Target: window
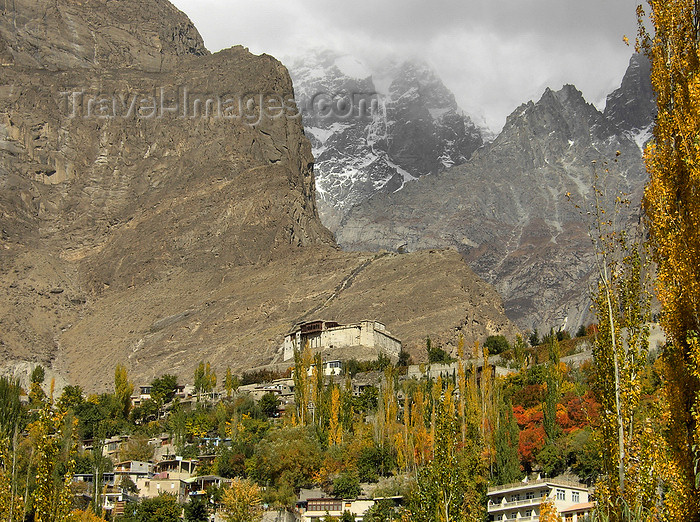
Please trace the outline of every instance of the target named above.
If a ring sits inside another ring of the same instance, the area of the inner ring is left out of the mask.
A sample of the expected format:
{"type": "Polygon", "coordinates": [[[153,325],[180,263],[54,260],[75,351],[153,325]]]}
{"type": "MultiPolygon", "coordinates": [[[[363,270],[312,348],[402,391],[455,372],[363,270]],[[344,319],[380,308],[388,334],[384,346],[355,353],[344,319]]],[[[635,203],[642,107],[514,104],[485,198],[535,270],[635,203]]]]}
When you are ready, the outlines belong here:
{"type": "Polygon", "coordinates": [[[511,495],[510,501],[513,502],[519,501],[520,499],[519,495],[517,494],[513,494],[515,495],[511,495]]]}
{"type": "Polygon", "coordinates": [[[509,520],[510,519],[516,519],[517,517],[517,512],[513,512],[508,515],[509,520]]]}
{"type": "Polygon", "coordinates": [[[577,503],[580,502],[580,493],[578,492],[572,492],[572,501],[577,503]]]}
{"type": "Polygon", "coordinates": [[[534,499],[535,495],[536,494],[532,491],[528,491],[526,494],[526,499],[534,499]]]}
{"type": "Polygon", "coordinates": [[[529,509],[525,511],[524,516],[527,517],[531,517],[532,515],[532,510],[529,509]]]}
{"type": "Polygon", "coordinates": [[[566,500],[566,494],[565,490],[559,489],[557,489],[556,492],[556,500],[566,500]]]}

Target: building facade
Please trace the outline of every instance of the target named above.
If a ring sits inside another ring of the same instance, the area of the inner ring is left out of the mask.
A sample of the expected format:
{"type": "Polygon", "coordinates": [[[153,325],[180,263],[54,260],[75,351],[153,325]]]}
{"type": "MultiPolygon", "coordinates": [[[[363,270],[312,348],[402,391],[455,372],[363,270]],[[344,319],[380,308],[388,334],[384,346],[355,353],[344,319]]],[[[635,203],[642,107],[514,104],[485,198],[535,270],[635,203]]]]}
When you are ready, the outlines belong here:
{"type": "Polygon", "coordinates": [[[283,360],[285,361],[293,359],[295,350],[303,350],[307,343],[312,351],[332,355],[345,348],[362,348],[367,354],[371,354],[376,357],[380,353],[397,358],[401,350],[401,341],[389,332],[384,324],[377,321],[367,321],[346,325],[331,321],[323,321],[319,320],[299,324],[285,336],[283,348],[283,360]]]}
{"type": "Polygon", "coordinates": [[[515,520],[525,522],[539,522],[540,506],[544,500],[551,499],[558,512],[566,515],[564,520],[578,522],[586,520],[592,509],[593,505],[590,501],[587,485],[566,477],[550,478],[519,482],[488,488],[488,513],[490,521],[508,521],[515,520]]]}

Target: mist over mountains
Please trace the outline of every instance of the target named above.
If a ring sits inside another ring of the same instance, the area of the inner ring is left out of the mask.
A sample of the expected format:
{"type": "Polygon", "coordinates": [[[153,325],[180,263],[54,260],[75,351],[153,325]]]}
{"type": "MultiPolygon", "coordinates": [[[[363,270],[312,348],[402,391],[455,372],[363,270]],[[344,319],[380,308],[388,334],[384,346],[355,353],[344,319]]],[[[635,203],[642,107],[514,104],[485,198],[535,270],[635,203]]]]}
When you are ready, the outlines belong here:
{"type": "Polygon", "coordinates": [[[465,162],[483,142],[482,131],[457,105],[453,93],[448,90],[430,67],[420,62],[387,59],[378,70],[371,70],[353,57],[329,51],[321,51],[290,59],[289,66],[295,88],[295,95],[300,106],[309,107],[324,102],[330,104],[329,110],[308,110],[303,117],[305,132],[310,140],[315,160],[315,170],[319,209],[322,220],[333,232],[338,222],[351,207],[361,203],[376,193],[390,193],[401,189],[408,182],[465,162]],[[359,112],[358,100],[367,100],[373,110],[359,112]],[[338,104],[350,104],[351,117],[347,117],[343,110],[337,110],[338,104]]]}
{"type": "MultiPolygon", "coordinates": [[[[507,315],[523,328],[560,326],[565,322],[571,330],[591,320],[588,297],[592,280],[593,253],[585,219],[565,195],[570,193],[572,201],[583,203],[590,195],[595,168],[609,193],[625,192],[632,200],[631,211],[621,219],[632,226],[639,218],[638,207],[646,177],[640,149],[649,137],[655,109],[649,78],[649,60],[634,54],[620,87],[609,95],[604,112],[587,102],[575,87],[567,84],[558,91],[546,90],[538,101],[525,102],[509,116],[503,129],[493,141],[484,143],[483,134],[455,104],[454,97],[427,66],[404,63],[395,68],[386,99],[387,124],[377,115],[371,122],[332,123],[322,128],[316,119],[304,119],[305,131],[311,138],[317,160],[315,169],[321,209],[321,217],[345,250],[413,251],[428,248],[455,248],[479,275],[494,286],[504,298],[507,315]],[[612,166],[604,173],[606,161],[612,166]]],[[[338,57],[321,53],[325,60],[291,62],[291,75],[298,79],[296,95],[299,99],[315,89],[325,88],[333,92],[386,85],[380,72],[362,71],[363,80],[352,80],[338,65],[338,57]]]]}

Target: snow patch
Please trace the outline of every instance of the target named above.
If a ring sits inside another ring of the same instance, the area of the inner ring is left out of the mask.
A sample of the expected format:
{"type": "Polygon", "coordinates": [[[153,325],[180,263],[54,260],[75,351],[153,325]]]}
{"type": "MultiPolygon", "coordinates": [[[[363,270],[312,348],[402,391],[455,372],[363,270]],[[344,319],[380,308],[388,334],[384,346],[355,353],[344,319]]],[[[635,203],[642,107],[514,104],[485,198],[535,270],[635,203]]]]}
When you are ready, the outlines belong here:
{"type": "Polygon", "coordinates": [[[452,109],[448,107],[444,107],[442,108],[430,108],[428,109],[430,114],[434,121],[435,120],[440,120],[445,114],[449,113],[452,109]]]}
{"type": "Polygon", "coordinates": [[[388,165],[396,170],[403,178],[401,186],[393,192],[397,192],[403,188],[407,182],[416,180],[417,178],[413,176],[407,171],[395,163],[390,160],[388,156],[384,159],[388,165]]]}
{"type": "Polygon", "coordinates": [[[337,68],[346,76],[357,79],[364,79],[371,76],[371,72],[365,65],[355,58],[349,55],[345,55],[337,58],[334,63],[337,68]]]}
{"type": "Polygon", "coordinates": [[[635,129],[626,133],[629,138],[636,143],[640,150],[643,152],[645,144],[653,136],[652,129],[652,123],[646,127],[642,129],[635,129]]]}

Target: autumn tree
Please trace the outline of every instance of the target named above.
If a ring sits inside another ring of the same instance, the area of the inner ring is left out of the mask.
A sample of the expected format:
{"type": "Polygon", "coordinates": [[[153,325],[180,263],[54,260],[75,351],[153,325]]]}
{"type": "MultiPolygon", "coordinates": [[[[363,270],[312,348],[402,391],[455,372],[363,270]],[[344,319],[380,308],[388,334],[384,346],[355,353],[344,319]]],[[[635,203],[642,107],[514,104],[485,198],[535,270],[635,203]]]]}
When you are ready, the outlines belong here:
{"type": "Polygon", "coordinates": [[[224,387],[226,391],[228,400],[232,397],[232,394],[236,392],[239,388],[240,384],[238,377],[233,374],[230,367],[227,367],[224,383],[224,387]]]}
{"type": "Polygon", "coordinates": [[[131,407],[131,396],[134,390],[134,384],[128,378],[127,368],[119,363],[115,368],[114,381],[114,393],[121,407],[124,418],[128,418],[131,407]]]}
{"type": "Polygon", "coordinates": [[[651,141],[645,151],[645,159],[650,178],[644,193],[643,204],[654,261],[657,265],[656,294],[662,307],[661,323],[669,341],[663,352],[669,421],[667,437],[671,450],[673,472],[680,477],[678,488],[667,495],[673,520],[700,520],[700,265],[700,142],[698,138],[700,131],[700,3],[696,0],[649,0],[649,34],[645,29],[645,15],[639,7],[641,44],[651,61],[651,82],[656,95],[657,113],[651,141]]]}
{"type": "Polygon", "coordinates": [[[20,387],[18,382],[3,376],[0,380],[0,512],[7,514],[9,522],[13,522],[22,517],[20,508],[22,499],[17,494],[17,458],[18,436],[22,429],[20,425],[21,421],[20,387]]]}
{"type": "Polygon", "coordinates": [[[341,405],[340,396],[340,390],[338,386],[332,384],[331,397],[330,414],[328,434],[328,442],[329,446],[338,445],[342,443],[342,438],[343,432],[340,420],[340,409],[341,405]]]}
{"type": "Polygon", "coordinates": [[[212,392],[216,386],[217,379],[214,371],[212,370],[209,362],[204,363],[201,360],[194,373],[194,387],[195,391],[198,395],[198,400],[200,400],[202,394],[207,394],[212,392]]]}
{"type": "Polygon", "coordinates": [[[229,486],[224,490],[222,501],[222,513],[223,517],[226,522],[257,522],[262,519],[263,513],[261,494],[260,488],[254,483],[246,479],[234,478],[229,486]]]}
{"type": "Polygon", "coordinates": [[[450,394],[444,393],[435,405],[436,411],[435,441],[432,461],[426,466],[419,470],[417,480],[417,489],[410,502],[411,518],[419,522],[463,522],[483,519],[484,491],[483,469],[480,459],[479,444],[472,443],[461,449],[459,443],[460,436],[455,416],[455,406],[450,394]]]}
{"type": "Polygon", "coordinates": [[[38,420],[29,427],[31,437],[35,445],[36,479],[36,487],[33,493],[34,521],[39,522],[58,522],[64,520],[70,511],[72,497],[71,484],[75,462],[74,457],[77,450],[77,442],[75,426],[75,422],[66,422],[66,413],[53,411],[51,400],[45,401],[38,420]]]}
{"type": "Polygon", "coordinates": [[[294,350],[294,358],[295,364],[293,376],[296,411],[296,419],[299,424],[304,425],[308,424],[309,410],[309,404],[311,400],[311,383],[308,375],[313,361],[313,356],[308,341],[302,351],[294,350]]]}
{"type": "Polygon", "coordinates": [[[550,497],[544,499],[540,506],[539,520],[542,522],[562,522],[562,517],[558,512],[554,502],[550,497]]]}

